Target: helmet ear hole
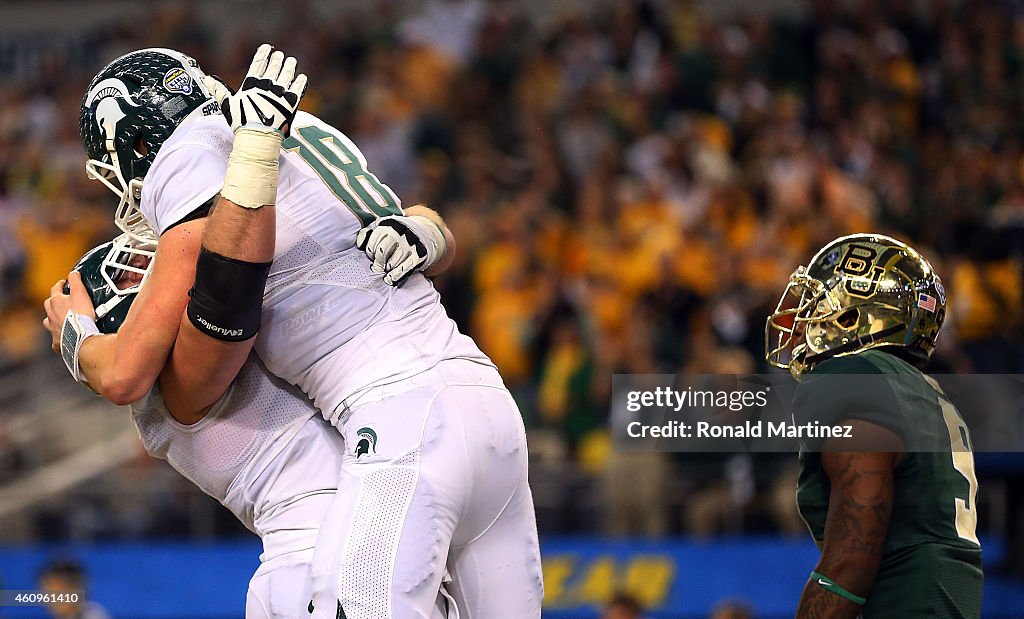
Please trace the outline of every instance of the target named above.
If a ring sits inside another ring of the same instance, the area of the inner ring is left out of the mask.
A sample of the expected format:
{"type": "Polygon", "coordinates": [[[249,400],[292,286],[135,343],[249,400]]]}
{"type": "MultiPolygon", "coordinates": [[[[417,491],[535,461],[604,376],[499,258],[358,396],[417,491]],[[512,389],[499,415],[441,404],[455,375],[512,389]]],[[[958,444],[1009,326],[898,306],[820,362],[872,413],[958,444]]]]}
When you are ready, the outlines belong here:
{"type": "Polygon", "coordinates": [[[859,310],[856,308],[849,308],[841,314],[835,321],[839,326],[845,329],[849,329],[853,328],[858,324],[859,316],[859,310]]]}

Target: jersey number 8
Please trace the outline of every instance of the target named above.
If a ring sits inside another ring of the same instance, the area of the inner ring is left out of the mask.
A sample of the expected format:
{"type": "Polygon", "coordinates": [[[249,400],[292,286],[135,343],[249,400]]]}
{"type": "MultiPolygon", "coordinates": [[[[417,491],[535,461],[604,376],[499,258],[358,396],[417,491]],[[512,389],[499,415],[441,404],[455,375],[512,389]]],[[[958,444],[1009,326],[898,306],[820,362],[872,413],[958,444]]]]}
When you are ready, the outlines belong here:
{"type": "Polygon", "coordinates": [[[379,217],[402,214],[398,200],[390,189],[380,182],[378,178],[367,170],[365,162],[346,137],[333,134],[318,126],[308,125],[294,128],[282,145],[283,150],[297,153],[323,181],[337,198],[343,202],[360,221],[361,226],[365,227],[379,217]]]}

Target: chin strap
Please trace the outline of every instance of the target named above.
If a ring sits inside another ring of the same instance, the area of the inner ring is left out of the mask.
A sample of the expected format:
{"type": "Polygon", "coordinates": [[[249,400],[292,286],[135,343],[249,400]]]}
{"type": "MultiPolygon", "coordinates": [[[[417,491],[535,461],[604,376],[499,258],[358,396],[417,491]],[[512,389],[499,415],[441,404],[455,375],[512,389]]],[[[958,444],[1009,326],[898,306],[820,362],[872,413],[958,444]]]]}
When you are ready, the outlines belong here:
{"type": "Polygon", "coordinates": [[[804,364],[808,366],[816,364],[841,354],[862,348],[877,341],[884,339],[907,329],[907,325],[895,325],[877,332],[863,335],[847,343],[826,351],[805,357],[804,364]]]}

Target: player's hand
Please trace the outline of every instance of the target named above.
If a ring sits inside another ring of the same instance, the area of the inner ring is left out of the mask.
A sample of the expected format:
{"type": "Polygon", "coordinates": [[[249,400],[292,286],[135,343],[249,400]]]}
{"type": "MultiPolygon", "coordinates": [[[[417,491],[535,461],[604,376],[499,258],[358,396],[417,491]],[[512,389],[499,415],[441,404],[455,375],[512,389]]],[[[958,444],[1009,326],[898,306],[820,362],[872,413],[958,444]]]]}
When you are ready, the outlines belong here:
{"type": "Polygon", "coordinates": [[[54,352],[60,353],[61,331],[66,315],[70,311],[87,316],[95,320],[95,311],[88,293],[82,282],[80,273],[73,271],[69,276],[68,280],[59,280],[51,289],[51,296],[43,302],[47,316],[43,321],[43,326],[50,332],[52,341],[51,346],[54,352]]]}
{"type": "Polygon", "coordinates": [[[245,125],[267,127],[278,131],[287,136],[301,99],[306,90],[307,79],[304,74],[295,75],[296,61],[294,57],[285,57],[284,53],[264,43],[257,50],[247,74],[239,90],[235,92],[216,76],[204,76],[204,83],[220,106],[221,110],[233,131],[245,125]]]}
{"type": "Polygon", "coordinates": [[[356,238],[356,246],[363,251],[372,262],[371,271],[384,275],[384,282],[390,285],[399,285],[413,273],[427,269],[439,258],[443,251],[438,249],[432,226],[436,228],[435,224],[423,217],[387,216],[376,221],[359,231],[356,238]]]}

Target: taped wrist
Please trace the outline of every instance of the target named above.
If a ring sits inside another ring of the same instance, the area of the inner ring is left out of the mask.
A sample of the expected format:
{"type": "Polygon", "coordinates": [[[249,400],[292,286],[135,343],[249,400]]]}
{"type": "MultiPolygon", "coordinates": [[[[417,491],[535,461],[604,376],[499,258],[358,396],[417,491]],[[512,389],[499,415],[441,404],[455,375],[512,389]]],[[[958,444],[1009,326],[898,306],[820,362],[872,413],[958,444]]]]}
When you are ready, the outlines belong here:
{"type": "Polygon", "coordinates": [[[424,245],[426,252],[426,260],[420,270],[426,270],[440,259],[447,250],[447,242],[443,232],[438,224],[432,220],[421,215],[406,216],[406,224],[421,241],[424,245]]]}
{"type": "Polygon", "coordinates": [[[866,602],[866,598],[856,595],[842,587],[829,578],[813,570],[809,578],[816,584],[821,587],[834,594],[844,598],[858,605],[864,605],[866,602]]]}
{"type": "Polygon", "coordinates": [[[195,284],[189,292],[190,300],[186,309],[186,313],[191,323],[200,331],[218,340],[236,342],[248,340],[257,334],[260,326],[263,295],[271,263],[253,263],[233,259],[208,251],[204,246],[197,261],[195,284]]]}
{"type": "Polygon", "coordinates": [[[256,209],[263,206],[276,203],[280,152],[283,136],[279,131],[266,127],[245,125],[236,129],[234,143],[228,162],[223,189],[220,193],[222,197],[244,208],[256,209]]]}
{"type": "Polygon", "coordinates": [[[89,338],[101,334],[95,322],[91,317],[68,310],[62,326],[60,344],[61,356],[72,377],[78,382],[86,382],[85,376],[81,372],[79,364],[79,355],[82,344],[89,338]]]}

